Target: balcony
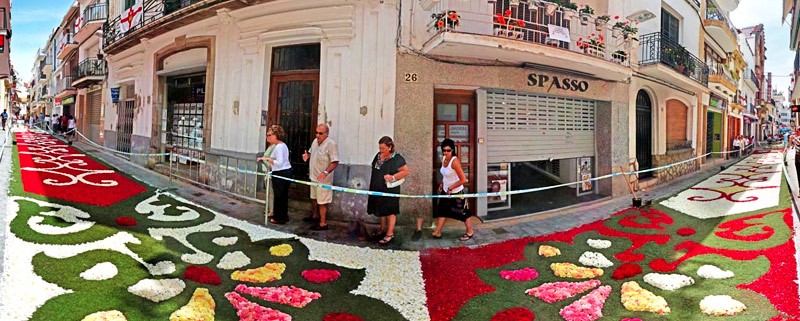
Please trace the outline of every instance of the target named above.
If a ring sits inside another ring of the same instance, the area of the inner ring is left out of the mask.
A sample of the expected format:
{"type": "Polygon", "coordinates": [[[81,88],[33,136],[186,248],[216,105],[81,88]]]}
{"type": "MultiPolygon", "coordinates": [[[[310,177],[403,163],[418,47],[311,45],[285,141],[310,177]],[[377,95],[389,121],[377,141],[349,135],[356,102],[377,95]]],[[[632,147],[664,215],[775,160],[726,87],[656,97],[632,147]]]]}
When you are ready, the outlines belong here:
{"type": "Polygon", "coordinates": [[[465,1],[449,0],[442,0],[432,8],[433,15],[426,27],[431,36],[421,48],[425,54],[439,56],[461,57],[518,64],[550,66],[578,71],[589,76],[618,81],[629,78],[631,71],[631,49],[634,45],[632,39],[635,35],[625,36],[611,29],[611,24],[596,26],[594,17],[587,17],[584,24],[576,13],[557,10],[551,15],[546,14],[544,4],[521,4],[507,7],[507,2],[497,1],[485,11],[477,12],[468,10],[473,6],[465,5],[465,1]],[[561,40],[550,38],[551,26],[559,31],[562,36],[561,40]]]}
{"type": "Polygon", "coordinates": [[[709,88],[714,89],[730,98],[734,96],[737,90],[736,82],[727,68],[725,68],[725,64],[717,63],[710,66],[710,73],[708,79],[709,84],[709,88]]]}
{"type": "Polygon", "coordinates": [[[72,32],[68,32],[63,34],[59,40],[58,45],[58,51],[57,57],[62,60],[69,56],[69,54],[73,52],[78,46],[77,42],[74,40],[72,32]]]}
{"type": "Polygon", "coordinates": [[[56,80],[55,94],[55,98],[62,98],[76,93],[76,88],[72,86],[72,82],[74,81],[74,77],[70,76],[66,76],[56,80]]]}
{"type": "Polygon", "coordinates": [[[737,48],[738,44],[737,38],[738,32],[736,28],[732,24],[728,18],[726,18],[724,12],[720,10],[718,6],[709,0],[705,19],[703,23],[708,33],[721,47],[726,52],[732,52],[737,48]]]}
{"type": "Polygon", "coordinates": [[[233,10],[240,9],[248,6],[247,1],[234,0],[144,0],[141,13],[141,19],[137,19],[138,23],[122,26],[121,16],[110,17],[103,26],[103,51],[108,54],[115,54],[139,44],[140,38],[150,38],[195,22],[203,20],[217,15],[217,10],[226,8],[233,10]],[[127,28],[124,32],[121,27],[127,28]]]}
{"type": "Polygon", "coordinates": [[[81,17],[81,23],[76,25],[75,40],[79,43],[81,43],[87,39],[97,31],[102,28],[103,25],[106,21],[108,16],[108,7],[105,2],[87,6],[84,10],[81,17]]]}
{"type": "Polygon", "coordinates": [[[747,69],[745,72],[745,77],[744,79],[746,84],[748,85],[756,91],[760,90],[760,83],[755,73],[752,69],[747,69]]]}
{"type": "Polygon", "coordinates": [[[77,79],[71,84],[76,88],[85,88],[91,85],[102,81],[106,73],[106,65],[104,60],[100,60],[93,58],[86,59],[79,64],[76,70],[77,79]]]}
{"type": "Polygon", "coordinates": [[[695,86],[699,84],[707,87],[709,69],[707,65],[692,54],[679,44],[675,42],[662,38],[660,32],[653,33],[641,36],[640,49],[640,58],[641,72],[650,76],[662,79],[669,80],[691,86],[695,86]]]}

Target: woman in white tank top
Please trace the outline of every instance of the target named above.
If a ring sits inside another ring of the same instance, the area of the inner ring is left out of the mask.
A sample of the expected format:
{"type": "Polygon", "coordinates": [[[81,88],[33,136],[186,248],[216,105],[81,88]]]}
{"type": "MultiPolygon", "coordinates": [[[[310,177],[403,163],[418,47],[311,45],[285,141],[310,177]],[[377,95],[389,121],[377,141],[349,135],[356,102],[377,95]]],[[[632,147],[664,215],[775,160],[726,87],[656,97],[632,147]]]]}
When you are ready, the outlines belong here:
{"type": "MultiPolygon", "coordinates": [[[[454,141],[450,139],[445,139],[441,144],[441,148],[444,156],[440,172],[442,175],[442,182],[439,187],[439,194],[458,194],[462,192],[467,180],[461,166],[460,160],[458,158],[454,141]]],[[[472,238],[474,234],[469,217],[465,210],[465,204],[466,200],[463,198],[440,198],[433,216],[437,221],[436,228],[432,235],[435,238],[441,238],[442,229],[447,217],[464,222],[467,231],[460,238],[460,240],[466,241],[472,238]]]]}

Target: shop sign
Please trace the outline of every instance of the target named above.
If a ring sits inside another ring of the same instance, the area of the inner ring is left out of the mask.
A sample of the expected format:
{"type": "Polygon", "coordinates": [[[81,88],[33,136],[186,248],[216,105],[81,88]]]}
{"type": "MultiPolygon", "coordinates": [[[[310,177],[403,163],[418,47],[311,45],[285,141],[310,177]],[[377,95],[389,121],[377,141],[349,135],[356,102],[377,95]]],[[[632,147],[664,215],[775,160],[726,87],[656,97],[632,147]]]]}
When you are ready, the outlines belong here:
{"type": "MultiPolygon", "coordinates": [[[[489,164],[487,168],[488,181],[487,192],[491,193],[494,192],[502,192],[510,190],[510,163],[500,163],[496,164],[489,164]]],[[[510,195],[505,195],[501,196],[487,197],[488,211],[498,210],[507,209],[511,208],[511,202],[510,195]]]]}
{"type": "Polygon", "coordinates": [[[120,87],[116,87],[118,88],[110,88],[111,94],[112,103],[119,103],[120,91],[120,87]]]}
{"type": "Polygon", "coordinates": [[[60,106],[62,105],[62,101],[61,98],[55,98],[54,103],[55,106],[60,106]]]}
{"type": "Polygon", "coordinates": [[[593,182],[588,180],[592,178],[593,167],[592,164],[592,157],[581,157],[577,159],[578,163],[578,177],[581,182],[577,190],[577,196],[593,193],[593,182]]]}
{"type": "Polygon", "coordinates": [[[589,88],[589,81],[573,79],[566,77],[561,78],[557,76],[551,76],[532,73],[527,76],[528,82],[527,81],[528,86],[543,88],[547,87],[547,92],[549,92],[555,87],[556,89],[576,92],[586,92],[589,88]]]}
{"type": "Polygon", "coordinates": [[[62,99],[62,105],[70,105],[75,103],[75,97],[73,94],[62,99]]]}

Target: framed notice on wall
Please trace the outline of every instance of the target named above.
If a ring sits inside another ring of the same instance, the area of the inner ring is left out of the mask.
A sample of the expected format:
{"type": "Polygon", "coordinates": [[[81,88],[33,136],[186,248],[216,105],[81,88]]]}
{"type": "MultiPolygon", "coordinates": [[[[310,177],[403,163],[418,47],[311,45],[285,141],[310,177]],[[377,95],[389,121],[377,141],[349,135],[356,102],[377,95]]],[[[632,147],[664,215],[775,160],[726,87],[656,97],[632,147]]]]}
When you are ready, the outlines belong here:
{"type": "MultiPolygon", "coordinates": [[[[487,187],[487,192],[491,193],[494,192],[502,192],[510,190],[510,172],[511,170],[510,163],[499,163],[497,164],[489,164],[487,174],[488,174],[487,187]]],[[[501,196],[492,196],[487,198],[488,211],[508,209],[511,208],[511,195],[503,195],[501,196]]]]}
{"type": "Polygon", "coordinates": [[[586,181],[592,178],[593,166],[592,157],[581,157],[577,159],[578,164],[577,168],[578,174],[578,178],[581,182],[576,190],[578,196],[582,195],[591,194],[594,188],[593,181],[586,181]]]}

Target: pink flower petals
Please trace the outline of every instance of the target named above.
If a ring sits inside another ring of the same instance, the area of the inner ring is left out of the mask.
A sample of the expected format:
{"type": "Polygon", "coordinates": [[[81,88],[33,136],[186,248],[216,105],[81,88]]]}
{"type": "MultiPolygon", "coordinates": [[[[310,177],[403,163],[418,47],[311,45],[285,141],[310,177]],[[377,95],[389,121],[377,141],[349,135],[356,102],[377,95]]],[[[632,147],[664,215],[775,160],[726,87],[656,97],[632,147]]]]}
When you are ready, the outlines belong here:
{"type": "Polygon", "coordinates": [[[233,292],[225,293],[225,296],[234,307],[236,308],[240,321],[290,321],[292,320],[291,316],[280,311],[264,307],[249,301],[237,293],[233,292]]]}
{"type": "Polygon", "coordinates": [[[560,310],[559,314],[567,321],[593,321],[603,317],[602,309],[606,300],[612,291],[611,287],[606,285],[600,287],[560,310]]]}
{"type": "Polygon", "coordinates": [[[321,298],[321,294],[292,286],[270,287],[249,287],[243,284],[239,284],[235,289],[237,292],[254,296],[269,302],[287,305],[298,308],[302,308],[314,300],[321,298]]]}
{"type": "Polygon", "coordinates": [[[526,294],[536,297],[548,303],[554,303],[577,295],[588,290],[597,287],[602,283],[598,280],[588,280],[590,281],[576,282],[560,282],[546,283],[534,288],[527,290],[526,294]]]}
{"type": "Polygon", "coordinates": [[[499,275],[504,279],[512,281],[521,282],[530,281],[536,279],[539,275],[535,269],[531,268],[525,268],[517,270],[502,270],[499,275]]]}

